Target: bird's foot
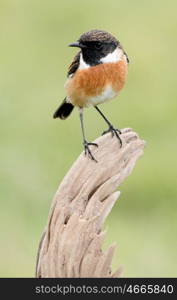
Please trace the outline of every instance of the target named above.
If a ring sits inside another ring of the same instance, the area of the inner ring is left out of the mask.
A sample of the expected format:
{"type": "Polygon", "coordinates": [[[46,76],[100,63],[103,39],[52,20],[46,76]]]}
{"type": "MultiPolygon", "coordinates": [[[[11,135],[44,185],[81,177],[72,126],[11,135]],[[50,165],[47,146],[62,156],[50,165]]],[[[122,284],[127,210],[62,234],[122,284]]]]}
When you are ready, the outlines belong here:
{"type": "Polygon", "coordinates": [[[121,130],[117,129],[115,129],[111,124],[108,129],[108,130],[105,131],[101,134],[103,135],[107,133],[111,132],[113,138],[113,136],[116,136],[120,143],[121,148],[122,146],[122,140],[120,136],[121,132],[121,130]]]}
{"type": "Polygon", "coordinates": [[[94,156],[93,156],[91,151],[89,147],[89,146],[93,146],[98,147],[98,144],[94,143],[90,143],[85,140],[84,141],[83,145],[84,144],[85,155],[89,155],[87,156],[89,157],[96,162],[97,162],[97,161],[94,156]]]}

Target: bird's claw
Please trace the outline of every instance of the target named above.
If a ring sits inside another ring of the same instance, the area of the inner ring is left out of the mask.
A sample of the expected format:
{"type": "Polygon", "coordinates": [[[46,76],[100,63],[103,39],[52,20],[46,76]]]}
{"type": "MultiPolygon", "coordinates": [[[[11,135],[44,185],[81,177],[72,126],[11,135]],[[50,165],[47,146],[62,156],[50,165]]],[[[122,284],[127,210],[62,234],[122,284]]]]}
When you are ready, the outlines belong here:
{"type": "Polygon", "coordinates": [[[101,134],[103,135],[107,133],[111,132],[113,138],[114,134],[115,135],[119,141],[120,143],[121,148],[122,146],[122,139],[120,138],[121,130],[117,129],[115,129],[111,124],[108,129],[108,130],[105,131],[101,134]]]}
{"type": "Polygon", "coordinates": [[[85,140],[83,144],[84,144],[85,155],[89,154],[88,155],[89,157],[96,162],[97,162],[97,161],[94,156],[93,156],[91,151],[89,147],[89,146],[93,146],[98,147],[98,144],[94,143],[90,143],[86,141],[85,140]]]}

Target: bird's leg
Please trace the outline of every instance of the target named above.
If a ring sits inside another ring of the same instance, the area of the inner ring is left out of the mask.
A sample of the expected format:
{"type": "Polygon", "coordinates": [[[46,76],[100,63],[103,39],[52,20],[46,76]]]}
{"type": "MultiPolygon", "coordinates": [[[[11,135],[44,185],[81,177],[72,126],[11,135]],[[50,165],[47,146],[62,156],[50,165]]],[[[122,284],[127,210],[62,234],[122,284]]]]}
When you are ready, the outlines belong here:
{"type": "Polygon", "coordinates": [[[90,149],[89,146],[92,145],[97,147],[99,146],[95,143],[93,143],[87,142],[87,141],[85,137],[85,134],[83,122],[83,108],[80,108],[79,111],[81,125],[83,140],[83,142],[85,153],[86,156],[88,154],[89,157],[96,162],[97,162],[97,161],[92,154],[90,149]]]}
{"type": "Polygon", "coordinates": [[[114,134],[115,135],[119,141],[121,146],[122,146],[122,139],[120,137],[121,131],[119,129],[115,129],[113,126],[104,115],[96,105],[95,108],[103,118],[108,125],[109,126],[108,130],[104,131],[102,135],[107,134],[105,133],[111,132],[113,138],[114,134]]]}

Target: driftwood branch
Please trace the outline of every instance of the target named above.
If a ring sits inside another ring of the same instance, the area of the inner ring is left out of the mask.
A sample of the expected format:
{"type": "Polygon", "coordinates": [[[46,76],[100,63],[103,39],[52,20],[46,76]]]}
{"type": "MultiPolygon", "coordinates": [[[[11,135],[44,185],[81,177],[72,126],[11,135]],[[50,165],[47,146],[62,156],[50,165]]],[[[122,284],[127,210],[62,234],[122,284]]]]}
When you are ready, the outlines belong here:
{"type": "Polygon", "coordinates": [[[131,172],[137,159],[142,155],[145,142],[138,138],[137,134],[130,129],[123,129],[121,137],[123,141],[123,145],[121,148],[117,138],[107,134],[99,138],[95,141],[100,147],[91,149],[98,162],[98,164],[91,160],[82,153],[76,161],[61,183],[54,197],[49,216],[48,224],[43,234],[39,248],[36,272],[36,277],[118,277],[120,272],[119,268],[114,274],[111,270],[111,264],[115,245],[111,245],[107,251],[103,252],[101,248],[105,234],[102,230],[103,223],[110,212],[120,193],[116,189],[131,172]]]}

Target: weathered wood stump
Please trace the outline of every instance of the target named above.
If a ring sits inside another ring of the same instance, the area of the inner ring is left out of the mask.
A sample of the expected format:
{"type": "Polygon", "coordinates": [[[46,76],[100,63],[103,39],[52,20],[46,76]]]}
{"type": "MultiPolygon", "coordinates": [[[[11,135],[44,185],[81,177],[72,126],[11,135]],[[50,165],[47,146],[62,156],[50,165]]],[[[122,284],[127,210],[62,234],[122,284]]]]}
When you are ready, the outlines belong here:
{"type": "Polygon", "coordinates": [[[52,204],[46,229],[43,234],[39,247],[36,271],[36,277],[55,277],[59,278],[78,277],[118,277],[120,272],[119,268],[114,274],[111,270],[111,264],[115,245],[111,245],[107,251],[103,252],[101,248],[105,234],[102,230],[103,223],[119,196],[120,192],[115,191],[122,182],[131,172],[137,160],[143,153],[145,142],[139,138],[137,134],[128,128],[122,130],[121,136],[123,143],[121,148],[117,138],[107,134],[98,138],[94,142],[98,144],[98,148],[92,148],[93,154],[98,161],[97,163],[88,158],[82,153],[73,165],[61,183],[54,197],[52,204]]]}

